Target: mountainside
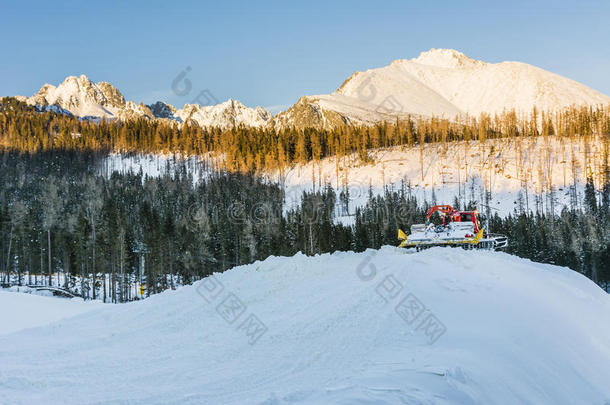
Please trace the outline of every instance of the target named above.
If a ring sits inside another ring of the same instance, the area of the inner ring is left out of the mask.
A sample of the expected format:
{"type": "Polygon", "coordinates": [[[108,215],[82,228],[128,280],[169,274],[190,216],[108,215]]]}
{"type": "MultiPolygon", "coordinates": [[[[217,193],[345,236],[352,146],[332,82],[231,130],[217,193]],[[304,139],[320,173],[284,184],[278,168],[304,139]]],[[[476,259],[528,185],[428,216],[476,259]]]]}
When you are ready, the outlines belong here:
{"type": "MultiPolygon", "coordinates": [[[[219,274],[190,286],[152,296],[144,301],[121,305],[108,305],[49,325],[0,336],[0,398],[7,403],[111,403],[150,404],[185,403],[195,404],[382,403],[448,404],[565,403],[605,404],[610,398],[610,296],[581,274],[557,266],[535,263],[501,253],[437,248],[414,254],[387,247],[377,251],[336,253],[316,256],[273,257],[219,274]]],[[[7,305],[19,314],[21,305],[7,305]]]]}
{"type": "Polygon", "coordinates": [[[507,138],[475,142],[452,142],[446,145],[434,143],[411,147],[398,147],[368,151],[372,163],[362,161],[357,154],[327,158],[268,174],[270,178],[284,185],[286,193],[286,200],[290,206],[300,204],[302,192],[322,188],[327,184],[333,187],[338,195],[346,186],[349,192],[351,217],[341,220],[353,220],[354,208],[364,206],[369,198],[369,192],[382,195],[387,187],[397,190],[404,186],[409,189],[409,194],[433,204],[452,204],[457,198],[462,206],[475,201],[484,213],[489,205],[492,216],[495,212],[504,217],[515,212],[530,211],[553,212],[558,215],[564,207],[583,206],[585,185],[590,177],[599,191],[604,187],[606,166],[607,144],[603,137],[580,138],[573,140],[550,137],[532,137],[527,138],[507,138]]]}
{"type": "MultiPolygon", "coordinates": [[[[452,142],[448,144],[430,143],[420,146],[407,146],[368,150],[369,161],[363,162],[357,153],[338,157],[331,157],[292,166],[282,170],[270,170],[262,174],[265,178],[283,185],[287,209],[301,206],[303,191],[322,190],[327,185],[333,187],[337,196],[347,189],[349,214],[341,207],[341,201],[337,201],[337,218],[344,223],[353,223],[356,208],[364,206],[369,199],[369,191],[376,195],[383,195],[386,189],[400,190],[403,186],[421,202],[451,204],[457,199],[462,206],[476,202],[480,211],[486,212],[487,208],[503,217],[520,212],[553,212],[558,215],[563,208],[578,207],[585,209],[585,186],[588,179],[592,179],[599,193],[597,199],[601,201],[605,178],[607,143],[602,136],[561,140],[554,137],[534,137],[493,139],[482,142],[452,142]]],[[[151,177],[159,177],[168,170],[171,174],[177,170],[176,161],[185,163],[194,179],[208,172],[205,158],[194,156],[181,160],[174,156],[154,155],[114,154],[104,161],[105,173],[108,177],[113,173],[142,172],[151,177]]]]}
{"type": "MultiPolygon", "coordinates": [[[[310,126],[329,127],[334,123],[324,118],[329,115],[339,116],[334,120],[368,124],[408,115],[435,116],[450,118],[466,114],[477,116],[483,112],[491,114],[514,110],[518,113],[530,113],[535,105],[540,110],[556,110],[573,105],[594,105],[610,103],[610,98],[586,86],[558,75],[524,63],[516,62],[488,63],[471,59],[459,51],[444,49],[432,49],[411,60],[397,60],[385,67],[355,73],[342,84],[333,94],[303,97],[298,103],[318,112],[317,116],[309,117],[306,121],[310,126]]],[[[296,114],[290,111],[278,114],[277,121],[280,126],[300,125],[304,119],[302,114],[296,114]]]]}

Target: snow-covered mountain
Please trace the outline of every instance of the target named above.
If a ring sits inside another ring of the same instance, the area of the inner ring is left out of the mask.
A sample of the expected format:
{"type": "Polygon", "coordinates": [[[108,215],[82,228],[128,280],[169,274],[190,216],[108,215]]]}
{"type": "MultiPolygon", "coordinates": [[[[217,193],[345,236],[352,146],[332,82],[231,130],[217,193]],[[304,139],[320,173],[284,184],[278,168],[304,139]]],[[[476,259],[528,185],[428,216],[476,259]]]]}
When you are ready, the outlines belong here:
{"type": "Polygon", "coordinates": [[[193,404],[517,404],[607,404],[610,399],[610,296],[586,277],[566,268],[532,262],[502,253],[436,248],[413,254],[389,247],[360,253],[344,252],[314,256],[274,257],[216,275],[189,286],[155,295],[141,302],[79,309],[83,314],[39,327],[25,328],[44,324],[24,322],[19,332],[9,322],[31,317],[36,305],[44,305],[39,311],[50,312],[56,307],[34,296],[0,292],[0,398],[2,403],[193,404]]]}
{"type": "Polygon", "coordinates": [[[279,114],[275,120],[277,127],[309,125],[319,127],[329,127],[342,122],[362,123],[368,124],[410,115],[452,118],[466,114],[477,116],[483,112],[491,114],[514,110],[519,113],[530,113],[535,105],[540,110],[556,110],[573,105],[589,105],[610,104],[610,98],[586,86],[574,81],[525,63],[517,62],[488,63],[470,58],[458,51],[447,49],[432,49],[411,60],[397,60],[384,67],[355,73],[350,77],[332,94],[303,97],[287,111],[279,114]]]}
{"type": "Polygon", "coordinates": [[[38,93],[24,100],[29,104],[36,105],[45,110],[53,110],[59,112],[68,112],[79,117],[94,117],[112,119],[132,119],[137,118],[174,120],[180,123],[190,121],[196,122],[203,127],[215,126],[225,128],[240,125],[257,127],[267,125],[272,115],[262,107],[250,108],[235,100],[231,100],[212,106],[201,106],[193,104],[186,104],[181,110],[160,101],[151,105],[137,104],[131,101],[127,101],[118,89],[106,82],[94,83],[84,75],[79,77],[69,76],[57,87],[50,84],[45,84],[38,93]]]}
{"type": "Polygon", "coordinates": [[[176,119],[182,122],[193,121],[204,127],[208,126],[221,127],[225,128],[228,127],[244,125],[244,126],[259,127],[267,125],[272,116],[268,111],[261,107],[251,108],[247,107],[237,100],[229,100],[219,104],[211,106],[201,106],[193,104],[186,104],[183,109],[176,110],[173,114],[176,119]]]}
{"type": "Polygon", "coordinates": [[[97,117],[125,119],[140,117],[153,118],[151,111],[144,105],[125,100],[119,90],[109,83],[105,82],[94,83],[82,74],[80,77],[72,76],[67,77],[60,85],[56,87],[50,84],[46,84],[34,95],[26,100],[30,105],[37,105],[45,109],[63,109],[78,117],[97,117]]]}
{"type": "Polygon", "coordinates": [[[270,113],[262,107],[250,108],[235,100],[230,99],[225,102],[210,106],[201,106],[194,104],[187,104],[181,109],[177,109],[170,105],[163,102],[158,102],[148,106],[156,118],[173,120],[180,123],[185,122],[194,122],[203,127],[220,127],[224,128],[242,125],[252,127],[259,127],[266,126],[270,121],[272,117],[270,113]]]}
{"type": "Polygon", "coordinates": [[[205,127],[216,126],[225,128],[240,125],[281,129],[292,126],[299,128],[309,127],[330,128],[342,125],[371,124],[414,116],[456,118],[466,114],[477,116],[482,113],[492,114],[513,110],[519,113],[530,113],[534,106],[540,110],[552,111],[575,105],[591,105],[610,104],[610,98],[582,84],[528,64],[517,62],[488,63],[470,58],[458,51],[447,49],[432,49],[410,60],[397,60],[384,67],[354,73],[332,94],[301,97],[292,107],[274,116],[262,107],[250,108],[235,100],[230,99],[217,105],[205,106],[186,104],[181,110],[161,101],[148,106],[126,100],[117,88],[106,82],[93,83],[85,76],[69,76],[58,87],[46,83],[38,93],[27,99],[27,103],[58,111],[67,111],[79,117],[104,117],[112,119],[129,119],[139,117],[151,119],[166,119],[181,122],[191,121],[205,127]]]}

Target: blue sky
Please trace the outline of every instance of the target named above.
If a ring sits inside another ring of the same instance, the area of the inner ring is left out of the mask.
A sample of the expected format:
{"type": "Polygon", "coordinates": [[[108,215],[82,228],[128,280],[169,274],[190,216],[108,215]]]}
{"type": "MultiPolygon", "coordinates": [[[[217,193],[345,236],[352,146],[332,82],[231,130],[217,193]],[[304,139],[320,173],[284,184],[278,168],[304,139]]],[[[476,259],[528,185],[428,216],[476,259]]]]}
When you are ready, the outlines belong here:
{"type": "Polygon", "coordinates": [[[292,104],[302,95],[333,92],[353,71],[383,66],[395,59],[411,58],[430,48],[455,48],[474,58],[492,62],[507,60],[523,61],[571,78],[610,96],[610,2],[516,1],[492,5],[488,1],[444,2],[372,1],[313,1],[289,3],[284,1],[146,2],[2,2],[0,17],[3,34],[0,38],[0,95],[32,95],[46,82],[57,84],[67,76],[85,74],[95,81],[111,81],[129,100],[149,102],[161,100],[180,106],[193,100],[200,91],[207,89],[220,101],[230,98],[239,99],[247,105],[280,106],[292,104]],[[187,68],[192,90],[182,97],[172,92],[172,81],[187,68]]]}

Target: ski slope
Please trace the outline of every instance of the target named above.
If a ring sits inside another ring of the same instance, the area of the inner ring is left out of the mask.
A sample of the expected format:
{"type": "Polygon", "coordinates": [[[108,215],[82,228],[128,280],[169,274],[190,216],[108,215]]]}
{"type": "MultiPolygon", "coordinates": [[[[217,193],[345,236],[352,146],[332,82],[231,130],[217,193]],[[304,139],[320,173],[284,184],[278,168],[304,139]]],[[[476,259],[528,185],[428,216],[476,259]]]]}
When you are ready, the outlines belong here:
{"type": "MultiPolygon", "coordinates": [[[[139,302],[122,305],[109,305],[45,326],[0,336],[0,402],[8,404],[54,403],[137,404],[323,404],[329,403],[490,404],[499,403],[576,404],[605,404],[610,398],[610,297],[588,279],[568,269],[535,263],[500,253],[435,248],[414,255],[388,246],[378,251],[339,253],[316,256],[272,257],[139,302]],[[260,322],[258,330],[243,325],[253,314],[260,322]]],[[[15,306],[3,303],[4,312],[15,306]]]]}

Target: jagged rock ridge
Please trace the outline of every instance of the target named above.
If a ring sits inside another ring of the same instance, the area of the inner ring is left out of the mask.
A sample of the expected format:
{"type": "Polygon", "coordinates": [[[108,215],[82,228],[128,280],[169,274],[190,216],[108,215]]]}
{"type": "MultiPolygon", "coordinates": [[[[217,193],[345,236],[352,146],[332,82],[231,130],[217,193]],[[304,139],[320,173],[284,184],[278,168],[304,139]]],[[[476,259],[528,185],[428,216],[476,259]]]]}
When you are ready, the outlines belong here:
{"type": "Polygon", "coordinates": [[[37,94],[24,100],[32,105],[36,105],[43,110],[52,110],[58,112],[68,112],[76,116],[85,118],[130,119],[142,118],[151,119],[163,119],[179,122],[195,122],[204,127],[216,126],[225,128],[237,125],[253,126],[257,127],[267,125],[272,117],[270,113],[262,107],[250,108],[235,100],[231,100],[212,106],[201,106],[193,104],[187,104],[181,109],[177,109],[170,105],[160,101],[150,105],[137,104],[132,101],[127,101],[118,89],[106,82],[93,83],[85,74],[79,77],[69,76],[57,87],[46,83],[37,94]]]}

